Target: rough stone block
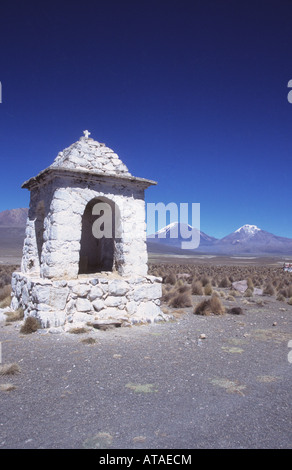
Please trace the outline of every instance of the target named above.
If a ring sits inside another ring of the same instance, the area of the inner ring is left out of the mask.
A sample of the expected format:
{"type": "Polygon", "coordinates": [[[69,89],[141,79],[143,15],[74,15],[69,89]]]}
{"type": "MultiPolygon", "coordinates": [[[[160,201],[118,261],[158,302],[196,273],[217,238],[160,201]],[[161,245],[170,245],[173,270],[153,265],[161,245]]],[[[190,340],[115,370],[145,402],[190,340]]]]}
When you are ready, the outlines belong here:
{"type": "Polygon", "coordinates": [[[105,306],[104,301],[99,299],[97,299],[93,301],[92,304],[95,310],[98,312],[104,308],[105,306]]]}
{"type": "Polygon", "coordinates": [[[82,298],[78,298],[76,302],[76,308],[78,312],[88,312],[92,310],[92,305],[90,301],[86,299],[82,298]]]}
{"type": "Polygon", "coordinates": [[[110,281],[108,287],[108,291],[109,295],[120,296],[124,295],[128,292],[129,288],[129,284],[122,280],[118,279],[116,280],[110,281]]]}
{"type": "Polygon", "coordinates": [[[89,300],[92,301],[103,296],[104,294],[103,290],[97,285],[92,287],[90,292],[88,296],[89,300]]]}
{"type": "Polygon", "coordinates": [[[117,296],[108,296],[105,300],[104,302],[107,307],[117,307],[126,303],[126,299],[125,297],[117,296]]]}
{"type": "MultiPolygon", "coordinates": [[[[44,304],[48,305],[53,309],[60,310],[64,310],[66,305],[67,299],[69,294],[69,290],[68,288],[44,286],[37,284],[33,287],[31,297],[33,302],[37,304],[44,304]]],[[[23,299],[23,293],[22,296],[23,299]]]]}

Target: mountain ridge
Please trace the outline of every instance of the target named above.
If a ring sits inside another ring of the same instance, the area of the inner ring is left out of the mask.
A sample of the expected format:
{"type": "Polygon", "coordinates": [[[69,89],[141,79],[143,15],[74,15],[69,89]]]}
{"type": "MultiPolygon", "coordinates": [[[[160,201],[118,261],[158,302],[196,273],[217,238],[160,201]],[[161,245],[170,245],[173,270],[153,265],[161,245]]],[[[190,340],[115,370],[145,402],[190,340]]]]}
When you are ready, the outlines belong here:
{"type": "MultiPolygon", "coordinates": [[[[147,243],[149,251],[157,253],[170,251],[177,254],[184,252],[184,254],[204,253],[211,254],[227,255],[246,254],[261,254],[259,255],[277,254],[292,255],[292,239],[276,235],[261,229],[255,225],[246,224],[222,238],[218,239],[203,232],[187,224],[173,222],[155,233],[147,236],[147,243]],[[198,236],[199,231],[200,241],[198,248],[189,250],[180,248],[182,241],[187,241],[198,236]],[[186,233],[190,233],[190,238],[186,238],[186,233]],[[173,237],[173,234],[178,235],[173,237]]],[[[0,212],[0,245],[5,240],[4,244],[8,243],[9,237],[9,232],[5,229],[12,227],[19,229],[18,242],[23,240],[25,226],[28,214],[28,208],[19,208],[17,209],[10,209],[0,212]]]]}
{"type": "MultiPolygon", "coordinates": [[[[204,252],[212,254],[220,254],[224,255],[237,254],[292,254],[292,239],[275,235],[261,229],[255,225],[246,224],[228,235],[220,239],[213,238],[200,231],[200,245],[194,250],[190,250],[190,252],[204,252]]],[[[167,226],[155,233],[147,237],[148,248],[157,251],[154,246],[156,244],[175,247],[176,249],[181,248],[182,237],[171,237],[171,233],[169,237],[160,238],[164,232],[172,232],[178,231],[180,224],[176,222],[171,225],[170,231],[167,226]]],[[[194,227],[188,226],[193,230],[198,231],[194,227]]]]}
{"type": "Polygon", "coordinates": [[[10,227],[24,227],[26,224],[26,222],[28,214],[28,208],[19,208],[15,209],[10,209],[0,212],[0,226],[3,227],[3,226],[10,227]]]}

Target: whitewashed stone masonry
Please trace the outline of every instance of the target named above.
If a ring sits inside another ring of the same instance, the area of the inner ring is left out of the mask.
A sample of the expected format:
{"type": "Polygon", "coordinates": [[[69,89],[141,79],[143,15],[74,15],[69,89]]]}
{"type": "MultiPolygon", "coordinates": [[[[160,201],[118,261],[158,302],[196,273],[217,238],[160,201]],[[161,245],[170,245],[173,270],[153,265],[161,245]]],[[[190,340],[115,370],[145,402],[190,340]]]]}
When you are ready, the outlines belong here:
{"type": "Polygon", "coordinates": [[[25,182],[22,187],[30,190],[31,196],[20,272],[14,273],[12,279],[12,309],[23,308],[25,315],[38,317],[43,327],[57,326],[101,319],[120,319],[132,323],[139,321],[155,321],[164,317],[160,310],[161,279],[147,275],[147,256],[144,190],[156,182],[132,176],[116,154],[112,150],[89,137],[89,132],[84,130],[84,135],[76,142],[59,154],[51,165],[36,176],[25,182]],[[112,209],[113,239],[96,240],[92,235],[92,225],[93,221],[92,208],[98,202],[107,202],[112,209]]]}

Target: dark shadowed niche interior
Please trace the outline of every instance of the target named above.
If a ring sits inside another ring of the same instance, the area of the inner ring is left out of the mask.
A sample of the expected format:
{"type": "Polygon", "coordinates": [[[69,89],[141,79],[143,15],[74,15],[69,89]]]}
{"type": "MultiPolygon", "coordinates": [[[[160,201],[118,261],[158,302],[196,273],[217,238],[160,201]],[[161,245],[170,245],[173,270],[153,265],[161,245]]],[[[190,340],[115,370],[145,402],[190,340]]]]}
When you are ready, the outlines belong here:
{"type": "Polygon", "coordinates": [[[115,270],[115,249],[116,245],[115,232],[116,222],[118,215],[118,209],[114,202],[106,198],[94,198],[86,206],[82,219],[82,228],[79,267],[79,274],[87,274],[105,271],[111,271],[115,270]]]}
{"type": "Polygon", "coordinates": [[[37,206],[36,212],[35,223],[35,231],[37,247],[38,252],[39,264],[41,264],[41,256],[43,244],[44,224],[45,213],[45,209],[44,202],[40,201],[37,206]]]}

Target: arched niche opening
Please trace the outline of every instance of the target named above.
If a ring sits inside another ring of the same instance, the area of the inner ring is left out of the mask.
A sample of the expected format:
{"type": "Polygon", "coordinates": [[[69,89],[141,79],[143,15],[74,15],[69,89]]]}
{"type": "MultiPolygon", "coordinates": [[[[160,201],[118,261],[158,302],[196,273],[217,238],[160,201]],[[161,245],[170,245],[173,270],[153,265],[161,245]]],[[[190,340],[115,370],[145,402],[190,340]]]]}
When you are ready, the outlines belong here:
{"type": "Polygon", "coordinates": [[[117,269],[116,262],[117,230],[120,221],[118,208],[114,202],[104,197],[101,197],[92,199],[86,206],[82,219],[82,229],[80,245],[79,274],[88,274],[106,271],[113,271],[117,269]]]}

